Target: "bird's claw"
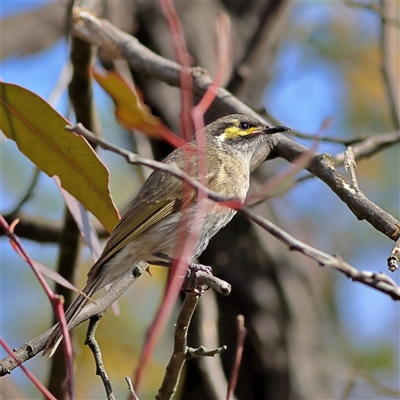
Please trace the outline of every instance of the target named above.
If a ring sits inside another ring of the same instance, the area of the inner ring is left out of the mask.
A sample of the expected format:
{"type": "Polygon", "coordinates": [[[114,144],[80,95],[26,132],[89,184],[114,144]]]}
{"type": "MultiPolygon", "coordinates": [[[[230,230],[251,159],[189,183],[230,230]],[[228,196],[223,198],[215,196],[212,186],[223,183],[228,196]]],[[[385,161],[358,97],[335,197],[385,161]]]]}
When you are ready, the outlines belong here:
{"type": "Polygon", "coordinates": [[[197,281],[197,272],[199,271],[204,272],[212,276],[212,267],[201,264],[191,263],[188,266],[188,268],[185,283],[183,286],[183,290],[186,292],[190,292],[196,294],[201,294],[210,287],[199,284],[197,281]]]}

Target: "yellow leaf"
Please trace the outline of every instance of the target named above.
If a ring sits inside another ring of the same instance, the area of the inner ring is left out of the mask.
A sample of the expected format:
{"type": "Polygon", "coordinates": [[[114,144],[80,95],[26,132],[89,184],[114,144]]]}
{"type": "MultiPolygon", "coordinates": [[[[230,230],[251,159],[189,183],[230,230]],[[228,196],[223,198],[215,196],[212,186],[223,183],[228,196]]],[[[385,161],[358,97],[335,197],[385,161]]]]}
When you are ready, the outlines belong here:
{"type": "Polygon", "coordinates": [[[118,221],[119,216],[109,192],[109,175],[108,170],[85,139],[77,135],[66,131],[65,126],[70,123],[53,109],[48,103],[35,94],[17,85],[0,82],[0,128],[7,137],[15,141],[20,151],[49,176],[57,175],[60,179],[62,187],[72,195],[103,224],[110,233],[118,221]]]}
{"type": "Polygon", "coordinates": [[[126,129],[138,129],[144,133],[154,137],[161,138],[159,131],[159,127],[162,123],[160,119],[152,115],[149,107],[143,101],[143,97],[136,86],[125,79],[117,71],[108,71],[104,70],[100,73],[93,69],[93,76],[100,85],[112,98],[116,107],[115,114],[119,123],[126,129]]]}

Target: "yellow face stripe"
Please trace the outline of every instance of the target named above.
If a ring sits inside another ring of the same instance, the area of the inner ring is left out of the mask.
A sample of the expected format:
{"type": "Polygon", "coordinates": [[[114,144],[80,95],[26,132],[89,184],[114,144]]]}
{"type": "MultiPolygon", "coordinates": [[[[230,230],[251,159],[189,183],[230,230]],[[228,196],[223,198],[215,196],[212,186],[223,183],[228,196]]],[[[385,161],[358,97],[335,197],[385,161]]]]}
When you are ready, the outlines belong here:
{"type": "Polygon", "coordinates": [[[251,135],[258,128],[253,126],[246,130],[241,129],[239,125],[240,121],[239,120],[235,120],[232,125],[226,128],[222,135],[223,140],[251,135]]]}
{"type": "Polygon", "coordinates": [[[234,127],[229,127],[225,129],[224,134],[224,138],[226,139],[238,137],[242,136],[246,136],[251,134],[258,128],[254,127],[250,127],[249,129],[245,130],[240,129],[239,127],[236,127],[232,126],[234,127]]]}

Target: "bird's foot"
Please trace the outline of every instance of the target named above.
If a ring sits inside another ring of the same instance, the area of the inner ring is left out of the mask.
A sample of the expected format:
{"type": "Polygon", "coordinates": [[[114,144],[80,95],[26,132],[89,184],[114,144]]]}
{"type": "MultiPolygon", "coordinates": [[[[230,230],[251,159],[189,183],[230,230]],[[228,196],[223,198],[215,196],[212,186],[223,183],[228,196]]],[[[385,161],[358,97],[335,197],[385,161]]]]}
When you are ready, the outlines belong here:
{"type": "Polygon", "coordinates": [[[185,292],[189,292],[197,294],[201,294],[210,287],[205,285],[198,282],[198,272],[202,272],[212,276],[212,267],[201,264],[193,263],[189,263],[186,277],[185,282],[182,288],[185,292]]]}

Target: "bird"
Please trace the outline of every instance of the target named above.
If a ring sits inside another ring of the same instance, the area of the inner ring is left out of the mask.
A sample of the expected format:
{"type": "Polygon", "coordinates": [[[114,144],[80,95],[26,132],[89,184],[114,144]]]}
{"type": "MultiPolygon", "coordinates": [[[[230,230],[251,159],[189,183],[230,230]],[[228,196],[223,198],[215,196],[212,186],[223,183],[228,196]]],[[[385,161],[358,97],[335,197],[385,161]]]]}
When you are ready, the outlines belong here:
{"type": "MultiPolygon", "coordinates": [[[[163,266],[171,264],[182,230],[188,237],[195,228],[192,223],[197,207],[201,203],[204,214],[196,242],[193,247],[191,261],[197,258],[206,248],[210,239],[233,218],[237,211],[206,198],[196,202],[197,191],[178,178],[165,171],[154,169],[112,232],[101,255],[88,272],[86,285],[82,291],[89,297],[104,287],[117,281],[130,271],[136,262],[145,261],[150,265],[163,266]]],[[[273,133],[289,131],[288,127],[270,125],[252,116],[241,114],[231,114],[218,119],[196,133],[193,140],[174,150],[163,162],[167,164],[175,164],[195,179],[203,183],[211,190],[228,199],[236,199],[244,203],[250,184],[250,169],[252,157],[259,148],[268,144],[273,133]]],[[[88,302],[87,296],[79,295],[66,311],[66,319],[69,326],[88,302]]],[[[62,338],[60,327],[56,326],[45,345],[43,354],[54,352],[62,338]]]]}

